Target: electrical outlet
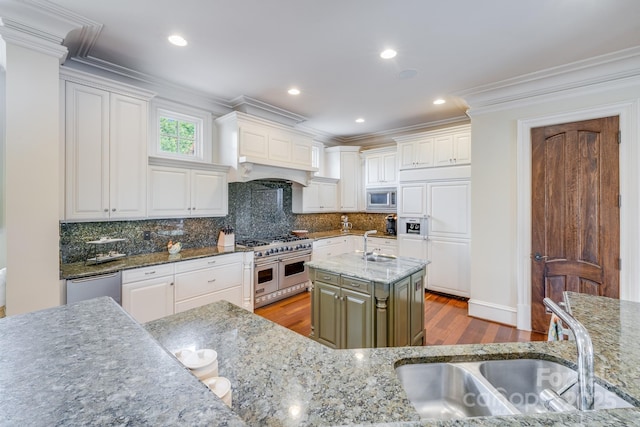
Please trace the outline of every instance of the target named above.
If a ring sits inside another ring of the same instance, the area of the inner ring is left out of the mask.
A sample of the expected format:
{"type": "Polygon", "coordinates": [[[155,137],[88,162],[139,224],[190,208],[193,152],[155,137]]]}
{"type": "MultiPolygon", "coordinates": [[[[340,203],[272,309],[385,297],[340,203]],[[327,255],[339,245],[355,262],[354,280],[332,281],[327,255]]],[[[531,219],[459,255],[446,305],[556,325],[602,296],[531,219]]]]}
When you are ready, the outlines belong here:
{"type": "Polygon", "coordinates": [[[144,231],[143,234],[143,239],[146,240],[150,240],[151,238],[151,232],[149,231],[144,231]]]}

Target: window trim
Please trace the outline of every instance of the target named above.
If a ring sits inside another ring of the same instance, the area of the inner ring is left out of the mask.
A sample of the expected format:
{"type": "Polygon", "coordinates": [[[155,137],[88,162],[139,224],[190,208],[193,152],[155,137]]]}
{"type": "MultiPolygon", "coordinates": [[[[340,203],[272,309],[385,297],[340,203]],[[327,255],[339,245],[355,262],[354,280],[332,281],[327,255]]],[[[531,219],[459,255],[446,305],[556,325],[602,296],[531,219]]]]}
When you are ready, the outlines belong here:
{"type": "Polygon", "coordinates": [[[162,158],[175,159],[198,162],[212,163],[212,148],[213,142],[211,138],[211,114],[205,111],[185,106],[164,100],[153,100],[152,115],[150,122],[151,132],[151,137],[149,142],[150,156],[162,158]],[[176,153],[168,153],[160,149],[160,117],[170,118],[180,121],[187,121],[196,124],[194,155],[187,155],[176,153]]]}

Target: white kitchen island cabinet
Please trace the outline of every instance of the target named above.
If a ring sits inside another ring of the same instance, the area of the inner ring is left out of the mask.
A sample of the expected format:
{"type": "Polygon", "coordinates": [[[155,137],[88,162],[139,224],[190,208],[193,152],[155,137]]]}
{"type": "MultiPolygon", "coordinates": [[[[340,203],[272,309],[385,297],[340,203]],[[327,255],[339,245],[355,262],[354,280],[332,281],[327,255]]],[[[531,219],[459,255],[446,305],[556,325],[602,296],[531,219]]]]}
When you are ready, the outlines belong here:
{"type": "Polygon", "coordinates": [[[141,218],[146,216],[147,115],[148,99],[143,99],[143,94],[138,97],[115,93],[78,83],[65,81],[65,154],[66,158],[65,209],[65,220],[98,220],[141,218]]]}

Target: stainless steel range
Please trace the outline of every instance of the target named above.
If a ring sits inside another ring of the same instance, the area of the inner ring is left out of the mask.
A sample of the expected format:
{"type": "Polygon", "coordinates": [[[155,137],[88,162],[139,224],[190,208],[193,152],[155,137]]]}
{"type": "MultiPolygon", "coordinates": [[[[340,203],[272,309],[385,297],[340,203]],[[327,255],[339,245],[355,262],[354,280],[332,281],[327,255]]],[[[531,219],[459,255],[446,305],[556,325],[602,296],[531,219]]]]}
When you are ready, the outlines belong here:
{"type": "Polygon", "coordinates": [[[311,259],[312,245],[312,240],[289,235],[262,239],[240,239],[236,242],[237,246],[254,249],[254,307],[257,308],[305,291],[309,285],[309,273],[305,263],[311,259]]]}

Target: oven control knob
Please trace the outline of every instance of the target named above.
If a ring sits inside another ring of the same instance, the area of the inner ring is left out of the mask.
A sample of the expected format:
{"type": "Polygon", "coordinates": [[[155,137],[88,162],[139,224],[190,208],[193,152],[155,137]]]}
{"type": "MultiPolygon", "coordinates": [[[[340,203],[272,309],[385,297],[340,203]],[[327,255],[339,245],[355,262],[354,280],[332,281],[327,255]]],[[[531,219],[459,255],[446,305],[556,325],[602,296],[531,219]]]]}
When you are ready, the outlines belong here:
{"type": "Polygon", "coordinates": [[[262,256],[262,252],[258,252],[254,255],[256,255],[256,257],[261,257],[262,256]]]}

